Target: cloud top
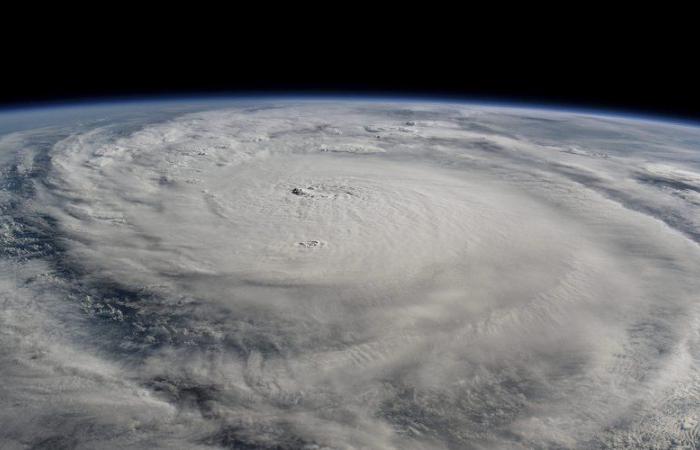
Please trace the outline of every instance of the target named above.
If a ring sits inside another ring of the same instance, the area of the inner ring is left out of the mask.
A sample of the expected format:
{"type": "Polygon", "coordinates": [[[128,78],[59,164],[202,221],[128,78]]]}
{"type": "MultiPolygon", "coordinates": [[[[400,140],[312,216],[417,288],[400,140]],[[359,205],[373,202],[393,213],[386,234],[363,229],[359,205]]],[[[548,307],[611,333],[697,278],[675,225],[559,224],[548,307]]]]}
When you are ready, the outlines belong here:
{"type": "Polygon", "coordinates": [[[148,119],[147,115],[23,131],[2,137],[2,253],[0,359],[1,446],[12,448],[335,448],[339,449],[584,448],[697,445],[700,417],[698,306],[700,262],[700,131],[668,125],[536,111],[420,104],[280,102],[261,109],[242,105],[148,119]]]}

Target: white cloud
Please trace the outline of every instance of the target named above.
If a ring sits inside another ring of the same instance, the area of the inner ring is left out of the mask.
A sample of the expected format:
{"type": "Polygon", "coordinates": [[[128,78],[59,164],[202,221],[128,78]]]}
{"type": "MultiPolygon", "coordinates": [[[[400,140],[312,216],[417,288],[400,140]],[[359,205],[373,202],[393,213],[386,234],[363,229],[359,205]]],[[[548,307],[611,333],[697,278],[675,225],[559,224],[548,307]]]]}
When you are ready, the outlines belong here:
{"type": "MultiPolygon", "coordinates": [[[[188,114],[125,131],[119,123],[77,129],[45,148],[54,129],[5,137],[0,153],[19,151],[20,170],[6,175],[33,185],[31,192],[14,191],[3,203],[18,217],[55,220],[33,231],[31,239],[51,241],[51,249],[33,259],[11,257],[4,262],[17,276],[1,285],[5,303],[0,322],[3,423],[0,446],[75,444],[81,448],[222,446],[366,448],[498,448],[634,446],[643,437],[659,444],[695,441],[700,414],[696,293],[699,287],[698,210],[691,193],[700,172],[687,147],[700,138],[697,130],[558,114],[461,107],[389,105],[302,103],[252,111],[242,107],[188,114]],[[665,144],[663,158],[646,151],[628,151],[647,142],[651,148],[665,144]],[[639,178],[647,172],[665,183],[639,178]],[[49,154],[51,166],[34,157],[49,154]]],[[[6,219],[3,246],[21,247],[17,223],[6,219]]]]}

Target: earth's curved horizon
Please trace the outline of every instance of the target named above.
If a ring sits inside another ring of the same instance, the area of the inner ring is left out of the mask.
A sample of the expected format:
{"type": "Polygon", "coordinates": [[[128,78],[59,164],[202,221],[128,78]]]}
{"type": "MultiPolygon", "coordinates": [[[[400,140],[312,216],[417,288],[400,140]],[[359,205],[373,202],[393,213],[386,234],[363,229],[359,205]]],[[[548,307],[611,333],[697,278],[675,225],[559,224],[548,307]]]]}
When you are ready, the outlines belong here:
{"type": "Polygon", "coordinates": [[[5,449],[477,449],[698,448],[700,438],[700,126],[580,111],[381,98],[268,97],[115,102],[0,112],[0,448],[5,449]]]}

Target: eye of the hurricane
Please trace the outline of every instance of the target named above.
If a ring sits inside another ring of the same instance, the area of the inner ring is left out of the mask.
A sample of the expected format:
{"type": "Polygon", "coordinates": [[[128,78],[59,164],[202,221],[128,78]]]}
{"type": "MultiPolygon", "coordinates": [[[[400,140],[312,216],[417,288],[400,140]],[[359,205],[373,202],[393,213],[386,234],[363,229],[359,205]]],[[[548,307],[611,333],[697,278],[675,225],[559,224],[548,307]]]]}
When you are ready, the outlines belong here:
{"type": "Polygon", "coordinates": [[[162,203],[163,215],[176,215],[181,211],[187,211],[187,215],[171,222],[178,240],[171,245],[180,245],[191,240],[203,247],[202,269],[249,273],[251,264],[256,265],[256,278],[277,279],[281,277],[292,283],[328,283],[342,279],[358,281],[367,278],[403,278],[407,281],[433,264],[450,263],[457,254],[467,249],[483,219],[474,210],[483,211],[472,185],[445,172],[425,170],[408,165],[352,160],[340,165],[333,156],[276,157],[223,169],[211,175],[199,185],[180,187],[178,193],[162,203]],[[207,242],[201,242],[202,222],[209,228],[207,242]],[[181,197],[188,199],[188,206],[180,204],[181,197]]]}
{"type": "MultiPolygon", "coordinates": [[[[164,187],[154,193],[159,206],[156,212],[132,214],[141,236],[158,236],[164,246],[181,249],[181,266],[171,269],[176,272],[185,269],[212,274],[237,275],[255,282],[299,284],[330,284],[339,282],[411,283],[450,266],[460,266],[470,251],[480,252],[479,247],[503,245],[505,239],[519,240],[515,224],[502,220],[504,215],[518,215],[517,208],[505,211],[501,205],[515,203],[505,194],[489,194],[481,181],[459,176],[446,170],[425,168],[396,162],[347,160],[325,155],[281,156],[210,170],[207,177],[199,183],[164,187]]],[[[143,260],[144,265],[178,263],[174,261],[160,261],[143,260]]],[[[562,234],[552,225],[552,235],[562,234]]]]}

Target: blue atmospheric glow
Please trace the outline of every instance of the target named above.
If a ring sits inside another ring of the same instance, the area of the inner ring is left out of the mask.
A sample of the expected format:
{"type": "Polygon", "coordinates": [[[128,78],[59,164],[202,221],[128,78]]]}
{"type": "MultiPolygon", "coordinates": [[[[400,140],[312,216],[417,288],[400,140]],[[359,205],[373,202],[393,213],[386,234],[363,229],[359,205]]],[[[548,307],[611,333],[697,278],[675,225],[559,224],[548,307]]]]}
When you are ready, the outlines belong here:
{"type": "Polygon", "coordinates": [[[34,115],[37,111],[74,110],[78,109],[129,108],[139,107],[148,109],[164,105],[191,107],[201,103],[202,108],[210,108],[214,106],[226,107],[226,105],[244,102],[296,101],[331,102],[412,103],[428,103],[525,110],[534,110],[628,120],[671,124],[688,127],[700,127],[700,121],[673,115],[657,114],[630,109],[605,107],[595,108],[557,102],[545,101],[539,102],[508,99],[496,97],[465,97],[456,95],[388,94],[361,94],[348,92],[326,93],[309,93],[249,92],[228,94],[203,94],[191,93],[179,95],[137,96],[123,96],[119,98],[93,98],[57,101],[31,102],[0,107],[0,118],[8,114],[29,113],[34,115]]]}

